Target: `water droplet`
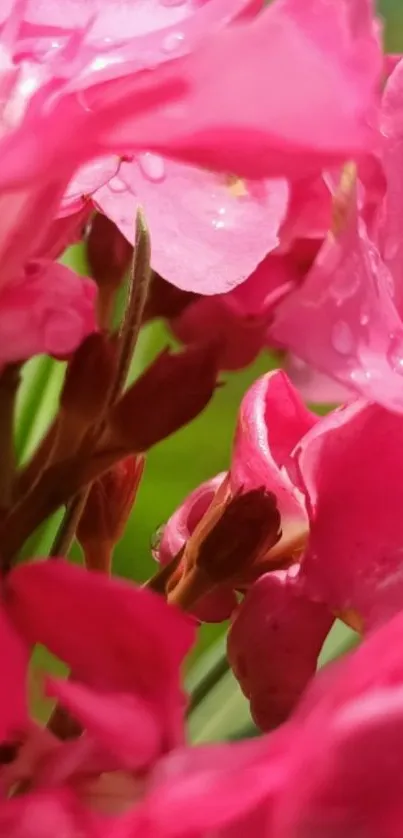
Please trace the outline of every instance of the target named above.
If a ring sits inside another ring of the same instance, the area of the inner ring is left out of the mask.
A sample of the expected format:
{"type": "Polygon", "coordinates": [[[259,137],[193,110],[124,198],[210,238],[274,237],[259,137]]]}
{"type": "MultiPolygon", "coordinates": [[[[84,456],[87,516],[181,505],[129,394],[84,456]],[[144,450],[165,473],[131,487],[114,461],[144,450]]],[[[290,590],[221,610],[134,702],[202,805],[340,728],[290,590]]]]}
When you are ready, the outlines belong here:
{"type": "Polygon", "coordinates": [[[127,187],[123,180],[118,176],[114,176],[109,183],[109,188],[112,192],[117,193],[121,193],[126,191],[127,187]]]}
{"type": "Polygon", "coordinates": [[[212,226],[216,229],[223,229],[225,226],[225,222],[223,218],[217,218],[212,220],[212,226]]]}
{"type": "Polygon", "coordinates": [[[342,355],[348,355],[352,352],[354,344],[353,337],[350,327],[346,321],[340,320],[334,326],[332,330],[332,343],[335,350],[342,355]]]}
{"type": "Polygon", "coordinates": [[[78,102],[83,109],[83,110],[87,112],[91,112],[91,109],[88,104],[85,97],[85,92],[81,90],[76,93],[76,97],[78,102]]]}
{"type": "Polygon", "coordinates": [[[360,324],[363,326],[367,326],[369,322],[370,318],[368,314],[366,313],[362,313],[360,317],[360,324]]]}
{"type": "Polygon", "coordinates": [[[165,37],[163,41],[162,47],[165,53],[170,53],[174,52],[179,49],[184,40],[184,35],[179,32],[172,32],[165,37]]]}
{"type": "Polygon", "coordinates": [[[168,7],[176,7],[181,6],[185,4],[186,0],[161,0],[163,6],[168,7]]]}
{"type": "Polygon", "coordinates": [[[387,357],[388,361],[394,372],[403,375],[403,335],[400,333],[392,333],[390,336],[390,342],[387,357]]]}
{"type": "Polygon", "coordinates": [[[154,532],[151,537],[151,542],[150,546],[153,557],[157,560],[159,556],[158,557],[160,545],[164,534],[165,524],[161,524],[154,532]]]}
{"type": "Polygon", "coordinates": [[[138,155],[138,161],[141,169],[145,177],[149,180],[155,182],[161,182],[165,176],[165,164],[163,159],[159,155],[149,152],[147,152],[142,154],[138,155]]]}

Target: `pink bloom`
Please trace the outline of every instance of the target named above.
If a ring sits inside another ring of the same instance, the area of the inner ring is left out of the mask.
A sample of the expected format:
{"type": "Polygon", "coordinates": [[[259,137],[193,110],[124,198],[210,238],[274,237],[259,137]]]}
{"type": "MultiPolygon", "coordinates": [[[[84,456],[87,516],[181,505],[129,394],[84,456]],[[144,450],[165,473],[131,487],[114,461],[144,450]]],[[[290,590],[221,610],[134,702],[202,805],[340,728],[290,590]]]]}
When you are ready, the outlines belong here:
{"type": "Polygon", "coordinates": [[[21,360],[42,353],[65,356],[74,351],[84,338],[96,329],[94,305],[96,296],[96,287],[91,280],[81,278],[67,267],[50,262],[36,262],[27,263],[23,278],[10,283],[0,291],[0,362],[5,363],[21,360]]]}
{"type": "Polygon", "coordinates": [[[353,191],[346,198],[345,216],[340,227],[325,243],[313,267],[296,293],[279,304],[272,333],[281,344],[290,348],[305,361],[355,391],[396,411],[403,411],[401,395],[401,371],[403,363],[403,302],[401,230],[403,195],[401,174],[402,156],[403,61],[395,64],[387,83],[382,100],[381,121],[383,144],[381,158],[371,166],[360,167],[356,195],[353,191]]]}
{"type": "Polygon", "coordinates": [[[146,735],[147,725],[154,721],[154,735],[148,739],[153,754],[157,743],[160,751],[166,750],[181,739],[184,702],[179,683],[179,665],[193,641],[194,632],[191,623],[157,596],[144,589],[69,565],[61,560],[57,562],[38,562],[21,566],[12,572],[7,583],[8,614],[30,644],[40,642],[68,664],[79,684],[52,685],[53,692],[60,695],[68,707],[74,708],[74,714],[90,730],[97,730],[115,704],[117,715],[116,720],[111,716],[105,736],[116,740],[118,748],[121,720],[131,714],[136,719],[142,735],[146,735]]]}
{"type": "MultiPolygon", "coordinates": [[[[244,585],[250,585],[253,578],[269,569],[271,562],[282,560],[288,564],[298,557],[305,542],[308,529],[308,520],[302,492],[295,484],[289,469],[294,467],[291,456],[294,447],[308,430],[315,424],[318,418],[308,411],[283,372],[277,371],[260,378],[246,393],[239,411],[227,492],[234,494],[263,487],[274,494],[281,518],[282,536],[278,543],[259,559],[257,568],[245,567],[241,573],[236,573],[238,587],[243,587],[239,578],[244,579],[244,585]]],[[[178,554],[203,520],[209,521],[209,507],[216,495],[218,489],[225,490],[224,480],[225,475],[221,474],[203,484],[190,495],[172,516],[164,529],[161,541],[156,551],[156,557],[164,565],[178,554]]],[[[209,621],[220,621],[230,616],[236,604],[233,581],[221,584],[207,596],[203,596],[193,612],[200,618],[209,621]]],[[[176,574],[181,574],[182,568],[180,564],[176,574]]]]}
{"type": "MultiPolygon", "coordinates": [[[[183,503],[173,514],[163,529],[161,540],[154,552],[155,557],[163,566],[176,557],[191,536],[207,511],[218,489],[224,481],[225,474],[223,473],[202,484],[187,497],[183,503]]],[[[196,606],[193,613],[200,619],[207,622],[221,622],[229,617],[237,604],[236,595],[230,587],[222,585],[210,594],[206,595],[196,606]]]]}

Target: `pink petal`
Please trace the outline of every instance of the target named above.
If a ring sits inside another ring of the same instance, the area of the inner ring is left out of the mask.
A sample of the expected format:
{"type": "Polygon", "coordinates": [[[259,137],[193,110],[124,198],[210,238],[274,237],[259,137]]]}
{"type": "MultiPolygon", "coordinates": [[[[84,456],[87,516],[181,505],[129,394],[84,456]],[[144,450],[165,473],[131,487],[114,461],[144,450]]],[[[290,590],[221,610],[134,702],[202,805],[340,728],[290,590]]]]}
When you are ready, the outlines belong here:
{"type": "Polygon", "coordinates": [[[19,740],[21,733],[25,731],[28,721],[27,696],[27,676],[29,657],[29,650],[18,633],[11,624],[4,609],[0,607],[0,636],[3,686],[0,693],[0,745],[8,741],[12,743],[19,740]]]}
{"type": "Polygon", "coordinates": [[[47,694],[60,700],[64,707],[95,737],[96,741],[117,759],[121,767],[130,770],[143,769],[158,757],[163,746],[162,737],[162,725],[159,729],[155,716],[146,703],[132,693],[128,694],[99,693],[71,680],[67,681],[53,679],[48,684],[47,694]]]}
{"type": "Polygon", "coordinates": [[[152,266],[158,273],[178,287],[203,294],[214,294],[226,292],[249,276],[266,254],[277,246],[279,229],[285,215],[288,201],[288,188],[285,180],[239,183],[240,194],[225,175],[218,175],[199,169],[164,160],[156,155],[142,154],[133,163],[122,163],[118,176],[110,181],[109,185],[96,193],[95,200],[105,214],[113,220],[129,241],[133,242],[134,231],[133,218],[137,204],[144,208],[152,239],[152,266]]]}
{"type": "Polygon", "coordinates": [[[401,418],[377,406],[356,402],[325,417],[300,443],[295,454],[302,485],[305,491],[310,515],[310,538],[303,568],[308,588],[315,598],[320,597],[333,611],[352,616],[353,624],[364,629],[382,621],[403,607],[403,575],[401,565],[401,549],[403,534],[401,469],[403,465],[403,429],[401,418]]]}
{"type": "Polygon", "coordinates": [[[194,628],[190,621],[178,611],[170,607],[158,596],[121,580],[108,578],[58,560],[57,562],[35,562],[19,566],[12,574],[8,584],[10,613],[27,638],[33,642],[41,642],[70,666],[78,679],[91,686],[109,691],[136,692],[145,697],[156,698],[165,687],[178,679],[178,669],[194,639],[194,628]]]}
{"type": "Polygon", "coordinates": [[[393,280],[374,243],[369,239],[363,220],[351,216],[337,238],[329,237],[312,268],[301,287],[279,304],[271,331],[275,339],[290,349],[302,359],[348,388],[353,388],[371,400],[378,401],[393,410],[403,411],[402,373],[403,369],[403,326],[393,300],[393,280]]]}
{"type": "Polygon", "coordinates": [[[222,27],[235,18],[246,17],[257,12],[261,6],[261,0],[195,0],[184,0],[164,3],[159,0],[138,0],[134,4],[125,0],[117,5],[111,0],[92,0],[82,3],[68,0],[62,8],[50,0],[42,0],[38,3],[30,1],[24,14],[27,23],[35,26],[34,33],[46,36],[46,31],[49,26],[49,38],[56,38],[86,26],[91,20],[86,41],[98,52],[107,54],[114,45],[131,43],[136,60],[144,57],[151,66],[155,66],[156,60],[165,61],[178,52],[190,51],[201,38],[216,28],[222,27]],[[175,34],[179,36],[175,41],[171,38],[175,34]]]}
{"type": "Polygon", "coordinates": [[[348,389],[333,379],[318,371],[301,359],[294,355],[288,354],[285,361],[284,368],[291,381],[306,402],[313,404],[325,404],[336,405],[351,400],[354,394],[353,390],[348,389]]]}
{"type": "Polygon", "coordinates": [[[81,237],[86,224],[89,219],[92,209],[89,202],[85,202],[77,212],[56,219],[47,227],[45,226],[43,239],[38,242],[35,251],[35,258],[40,260],[45,259],[49,260],[58,258],[63,254],[67,247],[78,242],[81,237]]]}
{"type": "Polygon", "coordinates": [[[294,719],[301,725],[290,730],[289,745],[290,756],[288,780],[279,799],[274,824],[275,835],[331,834],[337,837],[357,834],[357,829],[370,838],[398,838],[401,821],[401,780],[403,732],[402,699],[403,676],[400,650],[403,637],[402,615],[400,614],[362,644],[358,650],[334,667],[329,677],[326,671],[319,680],[327,688],[319,692],[315,683],[305,698],[305,714],[294,719]]]}
{"type": "Polygon", "coordinates": [[[228,637],[228,652],[230,663],[243,691],[250,701],[253,718],[262,729],[273,729],[286,720],[299,700],[303,691],[316,670],[319,653],[334,620],[327,607],[308,598],[299,584],[294,572],[277,572],[264,575],[253,584],[235,616],[228,637]]]}
{"type": "Polygon", "coordinates": [[[74,351],[84,338],[96,329],[95,310],[96,286],[91,280],[81,278],[68,268],[51,262],[30,262],[25,271],[25,275],[18,281],[10,282],[0,293],[0,359],[2,363],[21,360],[39,353],[45,353],[65,356],[74,351]]]}
{"type": "MultiPolygon", "coordinates": [[[[167,93],[182,90],[181,99],[176,108],[160,105],[157,111],[140,114],[137,106],[136,127],[136,146],[163,153],[213,168],[225,168],[245,176],[268,176],[309,172],[359,154],[374,144],[374,135],[368,123],[376,119],[375,106],[381,67],[380,49],[374,43],[372,26],[364,27],[359,35],[343,20],[347,5],[336,1],[326,5],[326,36],[322,17],[320,26],[306,24],[305,16],[298,19],[291,3],[275,2],[251,23],[234,27],[209,40],[200,50],[168,66],[159,67],[153,84],[149,82],[148,101],[154,100],[163,83],[167,93]],[[230,96],[224,68],[232,67],[230,96]],[[281,85],[267,84],[267,78],[281,79],[281,85]],[[357,51],[357,36],[361,46],[357,51]]],[[[108,129],[94,139],[100,151],[112,150],[113,146],[132,147],[134,133],[127,108],[133,111],[141,89],[123,78],[109,84],[103,95],[112,96],[115,114],[125,108],[127,115],[126,121],[108,121],[108,129]]],[[[86,97],[86,106],[91,109],[99,109],[99,92],[94,88],[86,97]]]]}
{"type": "Polygon", "coordinates": [[[401,231],[403,220],[403,179],[402,175],[403,151],[403,61],[399,61],[391,74],[386,85],[382,101],[381,124],[384,140],[382,161],[387,181],[387,190],[382,213],[381,221],[380,238],[382,250],[385,261],[391,271],[394,283],[395,303],[400,314],[403,315],[403,248],[401,238],[401,231]]]}
{"type": "Polygon", "coordinates": [[[247,490],[263,486],[275,494],[282,521],[283,532],[304,527],[306,522],[306,514],[301,494],[294,484],[288,472],[288,468],[291,464],[291,453],[295,446],[309,429],[316,423],[317,417],[306,408],[283,371],[276,371],[259,378],[247,392],[243,400],[239,411],[230,476],[232,488],[236,490],[243,487],[247,490]]]}
{"type": "Polygon", "coordinates": [[[65,838],[77,838],[77,834],[85,838],[100,838],[100,834],[94,821],[84,809],[77,798],[70,792],[66,790],[55,791],[34,791],[13,798],[0,804],[0,833],[11,838],[53,838],[57,836],[65,838]]]}

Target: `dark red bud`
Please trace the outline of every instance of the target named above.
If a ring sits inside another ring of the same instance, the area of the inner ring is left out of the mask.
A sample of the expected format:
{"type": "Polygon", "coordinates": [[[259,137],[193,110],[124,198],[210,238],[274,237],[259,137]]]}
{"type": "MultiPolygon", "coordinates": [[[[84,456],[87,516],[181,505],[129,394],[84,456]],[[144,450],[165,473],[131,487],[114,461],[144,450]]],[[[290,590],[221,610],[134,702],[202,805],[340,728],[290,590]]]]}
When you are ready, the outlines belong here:
{"type": "Polygon", "coordinates": [[[121,233],[114,223],[101,213],[96,213],[92,221],[87,240],[87,257],[90,267],[91,275],[99,287],[114,285],[114,290],[119,287],[130,265],[133,253],[133,247],[121,233]]]}
{"type": "Polygon", "coordinates": [[[74,417],[83,425],[88,426],[98,419],[107,405],[110,389],[116,369],[116,348],[107,336],[101,333],[95,333],[88,336],[75,353],[68,366],[60,400],[62,413],[69,417],[74,417]]]}
{"type": "Polygon", "coordinates": [[[83,513],[80,519],[77,530],[77,539],[83,549],[88,565],[91,569],[108,570],[104,565],[106,555],[110,559],[113,548],[122,536],[133,506],[144,469],[144,457],[131,455],[119,462],[92,484],[83,513]]]}
{"type": "Polygon", "coordinates": [[[151,284],[143,318],[144,322],[157,318],[164,318],[169,320],[180,315],[185,308],[192,302],[197,299],[199,295],[177,288],[157,274],[153,273],[151,284]]]}
{"type": "Polygon", "coordinates": [[[281,538],[281,517],[277,508],[275,495],[261,488],[236,495],[225,505],[221,516],[200,544],[196,558],[196,566],[204,570],[210,578],[217,582],[240,578],[252,567],[258,558],[272,548],[281,538]]]}
{"type": "Polygon", "coordinates": [[[219,351],[217,345],[209,344],[194,344],[182,352],[172,353],[169,349],[162,352],[148,369],[129,389],[115,406],[110,415],[108,444],[120,447],[124,450],[136,452],[147,451],[151,446],[164,439],[192,420],[206,407],[214,392],[216,385],[219,351]]]}

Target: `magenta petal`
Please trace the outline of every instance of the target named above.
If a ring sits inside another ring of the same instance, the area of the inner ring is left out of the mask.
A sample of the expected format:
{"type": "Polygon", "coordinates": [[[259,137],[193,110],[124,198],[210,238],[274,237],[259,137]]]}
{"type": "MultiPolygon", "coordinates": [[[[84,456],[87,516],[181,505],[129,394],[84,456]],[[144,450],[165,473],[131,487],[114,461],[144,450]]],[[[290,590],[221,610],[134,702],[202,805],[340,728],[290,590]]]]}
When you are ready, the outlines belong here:
{"type": "Polygon", "coordinates": [[[128,240],[132,242],[134,234],[133,218],[136,205],[140,204],[144,208],[152,239],[152,264],[154,269],[167,280],[182,289],[207,294],[226,292],[249,276],[266,254],[277,246],[279,230],[286,213],[288,198],[288,184],[282,180],[263,181],[258,183],[248,182],[233,186],[226,175],[221,176],[199,169],[164,160],[158,156],[145,153],[138,157],[137,161],[122,164],[117,177],[95,195],[96,202],[105,214],[114,221],[128,240]]]}
{"type": "Polygon", "coordinates": [[[300,288],[280,303],[276,310],[276,318],[271,330],[274,338],[304,360],[349,388],[353,388],[370,400],[377,401],[394,410],[403,412],[403,324],[393,301],[393,280],[376,247],[369,238],[363,220],[351,217],[336,240],[331,236],[325,243],[313,267],[300,288]]]}
{"type": "Polygon", "coordinates": [[[277,572],[264,575],[257,580],[247,594],[234,619],[228,637],[228,653],[232,668],[245,694],[251,702],[251,712],[257,724],[263,729],[269,730],[276,727],[288,718],[316,670],[318,655],[334,620],[327,607],[308,598],[294,574],[283,572],[277,572]]]}
{"type": "Polygon", "coordinates": [[[40,353],[52,354],[63,357],[74,351],[86,336],[97,329],[95,315],[96,286],[91,280],[80,277],[67,267],[52,262],[37,261],[28,263],[23,277],[17,281],[11,282],[0,292],[0,363],[22,360],[40,353]]]}
{"type": "Polygon", "coordinates": [[[161,694],[162,686],[177,683],[179,666],[193,642],[194,628],[190,620],[151,592],[118,579],[111,579],[66,563],[61,559],[56,562],[36,562],[19,566],[11,575],[8,585],[9,610],[16,623],[31,642],[41,642],[60,658],[68,663],[78,679],[91,686],[109,691],[134,692],[153,698],[161,694]]]}
{"type": "Polygon", "coordinates": [[[145,767],[158,757],[163,745],[162,738],[162,724],[160,728],[155,715],[142,699],[132,694],[99,693],[81,684],[72,681],[52,680],[48,683],[47,694],[60,700],[63,705],[94,737],[98,743],[117,759],[120,766],[129,770],[137,770],[145,767]]]}
{"type": "Polygon", "coordinates": [[[327,416],[300,442],[295,455],[310,514],[310,538],[303,568],[307,587],[312,594],[326,602],[333,611],[356,614],[357,627],[367,628],[387,618],[402,608],[403,600],[402,548],[403,520],[401,513],[403,494],[401,476],[403,465],[403,424],[401,418],[377,406],[356,402],[327,416]]]}
{"type": "Polygon", "coordinates": [[[291,478],[288,469],[291,464],[291,453],[304,434],[316,423],[317,417],[307,409],[283,371],[276,371],[259,378],[247,392],[243,400],[239,411],[230,476],[232,488],[236,490],[243,487],[247,490],[263,486],[275,494],[281,515],[283,531],[289,529],[294,525],[298,527],[306,523],[306,514],[302,497],[291,478]]]}
{"type": "Polygon", "coordinates": [[[28,721],[27,694],[27,679],[29,656],[29,649],[12,625],[4,609],[0,607],[0,636],[3,686],[0,692],[0,745],[5,742],[18,742],[21,734],[26,728],[28,721]]]}
{"type": "Polygon", "coordinates": [[[304,715],[297,716],[289,738],[289,774],[280,797],[273,826],[275,835],[330,835],[338,837],[360,833],[371,838],[398,838],[401,827],[403,720],[402,688],[403,680],[401,649],[403,638],[403,619],[400,613],[380,630],[375,632],[352,654],[332,667],[329,673],[325,671],[307,694],[304,703],[304,715]]]}

